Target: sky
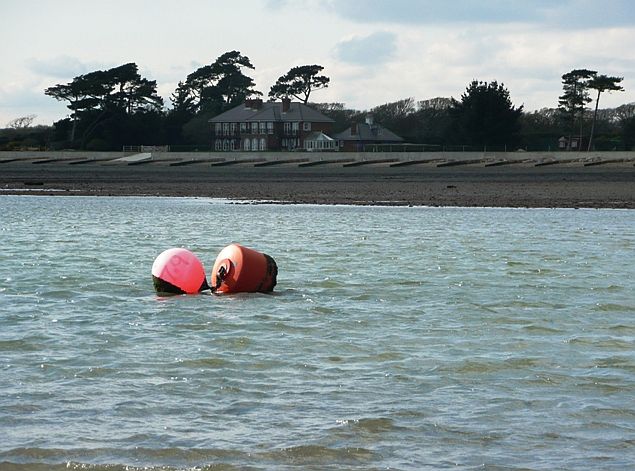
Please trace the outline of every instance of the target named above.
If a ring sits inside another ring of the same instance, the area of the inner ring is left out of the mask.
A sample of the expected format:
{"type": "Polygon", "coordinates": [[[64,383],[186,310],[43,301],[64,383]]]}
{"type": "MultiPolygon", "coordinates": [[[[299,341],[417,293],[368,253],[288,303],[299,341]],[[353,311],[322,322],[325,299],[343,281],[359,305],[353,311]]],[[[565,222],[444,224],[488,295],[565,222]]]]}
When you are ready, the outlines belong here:
{"type": "Polygon", "coordinates": [[[561,76],[572,69],[587,68],[606,75],[623,77],[625,91],[602,95],[600,108],[635,102],[635,3],[631,0],[241,0],[232,2],[215,0],[0,0],[0,128],[13,119],[32,114],[37,115],[34,124],[49,124],[68,115],[65,104],[43,94],[44,88],[67,82],[82,74],[135,61],[143,77],[157,81],[159,93],[170,107],[169,95],[188,74],[228,51],[237,50],[249,57],[256,70],[246,72],[265,96],[278,77],[297,65],[320,64],[330,79],[330,86],[311,95],[311,102],[343,102],[347,107],[363,110],[405,98],[423,100],[438,97],[460,97],[472,80],[503,82],[514,104],[530,111],[556,106],[562,90],[561,76]]]}

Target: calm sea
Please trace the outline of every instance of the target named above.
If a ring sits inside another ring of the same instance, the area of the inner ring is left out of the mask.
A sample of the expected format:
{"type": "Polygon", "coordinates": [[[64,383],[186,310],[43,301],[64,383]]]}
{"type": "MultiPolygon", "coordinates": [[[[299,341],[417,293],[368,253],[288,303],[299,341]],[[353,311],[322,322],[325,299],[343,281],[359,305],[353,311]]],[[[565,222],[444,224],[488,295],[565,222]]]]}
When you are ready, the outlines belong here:
{"type": "Polygon", "coordinates": [[[351,469],[626,470],[635,466],[635,211],[608,210],[411,208],[274,205],[243,205],[209,199],[4,196],[0,196],[0,470],[91,469],[330,470],[351,469]],[[280,267],[276,294],[204,295],[161,298],[154,295],[150,270],[154,257],[169,247],[186,246],[201,258],[208,273],[219,250],[234,241],[272,255],[280,267]]]}

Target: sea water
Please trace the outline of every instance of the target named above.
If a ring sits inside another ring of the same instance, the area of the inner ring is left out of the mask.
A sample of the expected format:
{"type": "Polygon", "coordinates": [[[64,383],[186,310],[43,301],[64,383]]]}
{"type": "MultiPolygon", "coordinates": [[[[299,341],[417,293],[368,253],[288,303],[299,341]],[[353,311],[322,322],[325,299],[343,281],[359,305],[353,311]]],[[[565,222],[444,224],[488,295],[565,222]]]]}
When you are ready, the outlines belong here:
{"type": "Polygon", "coordinates": [[[635,468],[635,211],[601,210],[251,205],[205,199],[0,196],[0,469],[266,469],[574,469],[621,470],[635,468]],[[187,247],[200,257],[208,273],[219,250],[235,241],[273,256],[280,270],[275,294],[208,295],[157,297],[153,291],[150,269],[155,257],[169,247],[187,247]]]}

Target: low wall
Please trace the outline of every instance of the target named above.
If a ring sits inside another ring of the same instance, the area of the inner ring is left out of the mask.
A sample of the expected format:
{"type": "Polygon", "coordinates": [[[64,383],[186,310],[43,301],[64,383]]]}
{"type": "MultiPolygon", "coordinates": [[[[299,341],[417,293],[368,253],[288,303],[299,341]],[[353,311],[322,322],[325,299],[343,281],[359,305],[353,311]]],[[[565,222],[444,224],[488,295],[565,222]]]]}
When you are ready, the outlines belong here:
{"type": "Polygon", "coordinates": [[[0,151],[0,160],[11,159],[46,159],[51,158],[73,160],[85,159],[94,160],[109,160],[119,158],[125,156],[124,152],[100,152],[78,151],[0,151]]]}
{"type": "MultiPolygon", "coordinates": [[[[394,159],[399,161],[422,160],[452,160],[457,161],[482,159],[515,161],[532,160],[538,161],[548,159],[561,160],[584,159],[620,159],[635,160],[635,151],[624,152],[620,151],[588,152],[526,152],[518,151],[516,152],[152,152],[152,160],[205,160],[209,159],[242,160],[258,158],[269,160],[305,159],[309,161],[314,161],[335,159],[374,160],[387,160],[394,159]]],[[[117,152],[59,151],[0,151],[0,160],[15,159],[46,159],[51,158],[63,160],[77,160],[81,159],[96,160],[110,160],[120,158],[131,153],[117,152]]]]}

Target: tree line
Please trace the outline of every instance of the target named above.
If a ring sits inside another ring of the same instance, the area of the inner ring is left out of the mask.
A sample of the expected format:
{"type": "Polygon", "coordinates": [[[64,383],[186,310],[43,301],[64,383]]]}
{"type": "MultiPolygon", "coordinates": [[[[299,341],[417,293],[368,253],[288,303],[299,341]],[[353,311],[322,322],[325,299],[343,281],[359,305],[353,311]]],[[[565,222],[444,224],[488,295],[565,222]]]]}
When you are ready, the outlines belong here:
{"type": "MultiPolygon", "coordinates": [[[[442,97],[420,101],[407,98],[365,110],[349,109],[342,103],[321,103],[311,100],[313,92],[328,87],[330,81],[321,65],[305,65],[292,68],[278,79],[268,92],[268,99],[292,98],[309,104],[334,120],[334,133],[342,131],[356,121],[361,123],[370,113],[375,121],[403,137],[406,142],[425,146],[429,149],[500,150],[554,150],[563,135],[570,144],[574,137],[587,136],[587,149],[631,149],[635,144],[635,104],[627,105],[611,110],[599,109],[601,93],[623,90],[620,77],[611,77],[586,69],[576,69],[562,76],[563,95],[559,97],[558,107],[531,112],[513,105],[510,94],[503,83],[474,81],[468,84],[460,99],[442,97]],[[593,112],[586,106],[593,101],[592,92],[595,100],[593,112]]],[[[0,149],[43,147],[55,149],[117,150],[127,145],[170,145],[172,150],[210,150],[211,138],[209,119],[254,97],[263,97],[248,73],[255,69],[249,58],[238,51],[229,51],[209,64],[199,67],[180,81],[171,96],[168,108],[157,92],[157,83],[141,76],[135,62],[104,70],[99,70],[75,77],[72,81],[47,88],[45,94],[66,104],[70,114],[52,125],[32,127],[33,115],[13,120],[0,134],[0,149]]]]}

